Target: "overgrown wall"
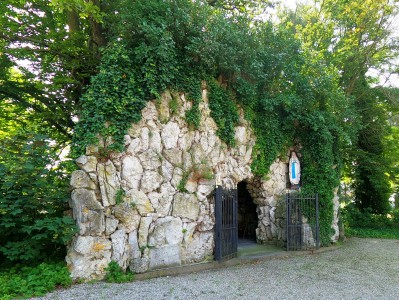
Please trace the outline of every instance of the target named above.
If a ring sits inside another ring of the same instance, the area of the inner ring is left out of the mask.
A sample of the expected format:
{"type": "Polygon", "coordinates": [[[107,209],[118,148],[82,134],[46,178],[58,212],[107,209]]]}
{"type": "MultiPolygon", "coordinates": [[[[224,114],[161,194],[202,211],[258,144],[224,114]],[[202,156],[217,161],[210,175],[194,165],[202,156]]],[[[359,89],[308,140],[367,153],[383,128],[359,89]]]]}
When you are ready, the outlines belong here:
{"type": "Polygon", "coordinates": [[[214,202],[213,193],[217,179],[224,188],[235,188],[238,182],[245,180],[248,184],[248,189],[257,205],[258,221],[257,236],[258,242],[284,240],[284,220],[275,214],[278,203],[286,189],[287,156],[273,163],[267,180],[255,178],[251,172],[251,156],[255,138],[248,123],[240,112],[240,124],[235,129],[236,146],[230,148],[216,136],[217,126],[210,116],[206,89],[203,89],[200,107],[202,118],[198,130],[191,130],[183,117],[191,105],[184,94],[172,94],[167,91],[156,101],[149,101],[142,113],[142,121],[133,125],[125,137],[125,150],[121,153],[105,153],[106,141],[98,147],[89,147],[86,154],[76,160],[81,169],[72,173],[71,184],[72,188],[71,207],[80,230],[69,247],[66,260],[74,278],[103,278],[106,265],[112,260],[117,261],[124,269],[128,268],[137,273],[160,268],[213,260],[214,238],[214,202]],[[172,101],[174,109],[170,109],[172,101]]]}

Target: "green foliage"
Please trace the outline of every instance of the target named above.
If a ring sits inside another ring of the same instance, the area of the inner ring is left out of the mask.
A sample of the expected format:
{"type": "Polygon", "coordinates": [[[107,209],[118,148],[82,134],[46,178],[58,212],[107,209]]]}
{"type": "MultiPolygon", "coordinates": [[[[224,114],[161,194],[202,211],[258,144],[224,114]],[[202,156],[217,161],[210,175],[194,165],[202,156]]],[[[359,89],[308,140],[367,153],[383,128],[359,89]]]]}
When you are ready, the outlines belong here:
{"type": "Polygon", "coordinates": [[[390,184],[391,179],[390,174],[393,170],[387,154],[396,148],[388,149],[384,141],[385,137],[390,134],[390,128],[388,120],[389,113],[386,112],[386,102],[388,102],[382,90],[374,89],[369,88],[363,81],[362,87],[356,86],[354,93],[358,94],[356,104],[358,108],[362,111],[361,120],[362,127],[359,131],[357,142],[357,146],[352,152],[356,163],[353,168],[353,172],[355,200],[357,207],[362,210],[370,209],[377,214],[386,214],[390,209],[389,198],[393,191],[390,184]]]}
{"type": "Polygon", "coordinates": [[[120,189],[117,190],[115,197],[115,201],[117,205],[123,203],[124,199],[124,198],[126,194],[124,190],[120,188],[120,189]]]}
{"type": "Polygon", "coordinates": [[[397,209],[391,210],[389,214],[375,214],[371,208],[362,210],[359,209],[355,203],[349,203],[341,212],[345,228],[345,235],[349,237],[352,236],[367,238],[378,238],[399,239],[399,210],[397,209]]]}
{"type": "Polygon", "coordinates": [[[107,265],[109,266],[105,269],[106,271],[105,279],[107,282],[116,283],[121,283],[128,282],[134,280],[134,274],[130,272],[124,272],[117,262],[113,261],[112,261],[107,265]]]}
{"type": "Polygon", "coordinates": [[[74,220],[70,217],[62,214],[68,207],[67,203],[68,197],[68,182],[67,173],[71,168],[67,162],[60,162],[58,153],[50,146],[52,142],[46,136],[30,135],[24,131],[23,135],[15,135],[2,141],[0,147],[9,151],[0,151],[0,259],[5,263],[22,261],[26,262],[39,261],[45,258],[65,255],[65,245],[75,232],[74,220]]]}
{"type": "Polygon", "coordinates": [[[182,175],[182,177],[177,186],[177,189],[181,192],[187,192],[187,191],[185,187],[189,178],[190,174],[191,171],[184,171],[182,175]]]}
{"type": "Polygon", "coordinates": [[[211,110],[211,116],[215,121],[218,126],[217,134],[227,145],[231,146],[235,145],[235,127],[239,120],[238,110],[236,104],[232,99],[232,95],[227,92],[214,81],[210,81],[208,84],[209,88],[209,106],[211,110]]]}
{"type": "Polygon", "coordinates": [[[372,88],[380,80],[369,78],[368,71],[381,69],[381,65],[385,65],[384,69],[395,69],[397,63],[389,58],[397,56],[398,48],[395,40],[391,35],[395,29],[391,20],[398,12],[399,7],[396,1],[376,0],[364,0],[342,1],[327,0],[314,2],[319,5],[301,5],[295,14],[286,14],[284,23],[301,41],[305,49],[311,56],[334,66],[340,71],[339,84],[346,94],[355,100],[353,113],[347,119],[353,126],[350,142],[342,155],[347,168],[347,176],[351,178],[356,196],[355,203],[361,209],[371,208],[377,214],[386,213],[389,209],[388,197],[393,193],[393,188],[397,183],[397,163],[393,163],[389,158],[395,156],[397,161],[397,148],[391,143],[388,147],[385,142],[388,137],[392,138],[392,121],[397,113],[397,100],[393,88],[372,88]]]}
{"type": "Polygon", "coordinates": [[[65,263],[42,263],[34,267],[22,266],[16,266],[6,271],[0,271],[0,300],[5,300],[23,297],[24,298],[42,296],[58,287],[67,287],[71,285],[72,281],[68,270],[65,263]]]}
{"type": "MultiPolygon", "coordinates": [[[[303,188],[306,193],[320,193],[321,237],[323,245],[329,243],[333,213],[332,203],[333,189],[338,186],[342,163],[343,150],[351,138],[354,125],[351,119],[353,112],[351,99],[345,96],[339,84],[339,73],[334,67],[328,66],[314,56],[311,51],[306,51],[285,26],[278,27],[266,22],[253,22],[245,14],[234,15],[202,5],[196,1],[181,0],[173,1],[138,0],[125,2],[111,33],[114,40],[103,53],[99,74],[92,78],[92,83],[81,100],[83,109],[76,129],[75,142],[79,153],[84,151],[85,146],[98,142],[109,151],[123,151],[123,137],[132,123],[140,120],[141,110],[147,101],[159,97],[159,93],[167,88],[184,93],[193,106],[185,114],[187,122],[194,128],[198,128],[200,121],[201,81],[205,79],[208,85],[211,114],[218,126],[217,135],[230,146],[234,145],[234,127],[239,123],[237,104],[244,108],[245,116],[251,122],[256,138],[253,154],[252,172],[258,176],[266,176],[273,161],[280,155],[285,155],[288,147],[295,146],[301,149],[304,168],[303,177],[303,188]],[[214,82],[217,76],[221,84],[214,82]],[[103,140],[97,142],[99,135],[103,140]]],[[[183,191],[189,174],[184,174],[178,189],[183,191]]]]}
{"type": "Polygon", "coordinates": [[[133,63],[129,56],[129,51],[123,46],[115,45],[112,50],[110,49],[104,52],[99,74],[92,78],[90,87],[81,100],[82,104],[82,111],[80,117],[80,121],[76,127],[74,136],[78,153],[82,153],[87,145],[93,145],[98,144],[98,133],[106,140],[112,137],[113,143],[106,148],[105,151],[111,150],[118,151],[123,150],[123,137],[132,122],[138,122],[141,117],[141,110],[145,106],[144,95],[146,92],[141,88],[140,83],[136,79],[134,72],[130,67],[133,63]]]}
{"type": "MultiPolygon", "coordinates": [[[[69,16],[74,13],[72,9],[67,14],[53,6],[53,1],[41,0],[30,2],[15,0],[8,0],[0,2],[0,67],[2,71],[0,77],[0,103],[12,103],[24,110],[28,110],[42,120],[42,125],[58,133],[65,141],[70,139],[74,123],[71,118],[78,112],[78,104],[82,90],[96,70],[97,60],[94,50],[88,42],[93,31],[93,23],[91,19],[77,16],[76,28],[72,28],[69,16]]],[[[83,14],[89,6],[81,9],[83,14]]],[[[82,2],[86,1],[76,0],[82,2]]]]}
{"type": "Polygon", "coordinates": [[[399,239],[399,230],[396,228],[356,228],[349,227],[351,228],[345,229],[345,235],[348,237],[371,238],[390,239],[399,239]]]}
{"type": "Polygon", "coordinates": [[[169,102],[169,108],[172,115],[176,115],[178,113],[180,106],[179,100],[177,95],[173,93],[172,95],[172,99],[169,102]]]}
{"type": "Polygon", "coordinates": [[[374,228],[378,229],[389,228],[399,228],[399,210],[397,209],[392,210],[387,214],[375,214],[371,208],[367,209],[361,210],[353,203],[349,203],[351,204],[346,205],[342,212],[343,217],[345,226],[351,228],[374,228]]]}

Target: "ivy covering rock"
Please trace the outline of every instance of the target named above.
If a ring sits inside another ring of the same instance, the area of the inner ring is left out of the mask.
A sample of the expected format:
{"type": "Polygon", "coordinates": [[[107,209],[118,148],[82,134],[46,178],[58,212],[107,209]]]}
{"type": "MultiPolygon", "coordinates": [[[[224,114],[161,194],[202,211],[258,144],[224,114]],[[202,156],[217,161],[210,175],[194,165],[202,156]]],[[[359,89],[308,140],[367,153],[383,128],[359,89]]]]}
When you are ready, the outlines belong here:
{"type": "Polygon", "coordinates": [[[103,137],[107,142],[99,146],[105,158],[111,151],[123,151],[124,137],[132,123],[140,121],[142,110],[148,100],[159,97],[160,93],[167,88],[183,93],[193,104],[185,114],[187,122],[198,129],[200,117],[199,106],[202,80],[208,82],[211,113],[218,125],[218,136],[229,145],[234,145],[233,129],[237,124],[237,111],[239,106],[243,108],[246,119],[250,121],[256,137],[251,168],[253,173],[259,176],[267,176],[271,164],[292,145],[300,147],[304,166],[302,176],[304,193],[319,193],[321,209],[321,242],[328,246],[332,234],[331,225],[333,216],[332,201],[334,188],[338,186],[342,163],[342,150],[350,132],[351,101],[344,94],[338,84],[338,71],[312,58],[294,37],[283,27],[276,27],[267,22],[257,22],[241,16],[230,16],[225,12],[195,2],[180,0],[176,1],[138,1],[121,11],[119,25],[115,26],[114,41],[103,53],[99,75],[92,77],[92,83],[81,100],[83,108],[75,135],[75,152],[82,154],[86,146],[98,144],[98,136],[103,137]]]}

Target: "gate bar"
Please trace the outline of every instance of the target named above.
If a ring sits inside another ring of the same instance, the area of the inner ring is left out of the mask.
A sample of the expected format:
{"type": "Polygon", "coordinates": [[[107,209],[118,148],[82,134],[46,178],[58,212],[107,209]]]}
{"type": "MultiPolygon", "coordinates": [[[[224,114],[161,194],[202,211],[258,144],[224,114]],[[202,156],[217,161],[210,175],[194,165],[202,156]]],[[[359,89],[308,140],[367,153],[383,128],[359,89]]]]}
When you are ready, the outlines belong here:
{"type": "Polygon", "coordinates": [[[221,186],[217,186],[216,188],[215,195],[215,245],[215,260],[220,261],[222,260],[222,254],[221,252],[222,248],[220,244],[221,239],[222,219],[222,203],[221,199],[222,195],[222,191],[221,186]]]}

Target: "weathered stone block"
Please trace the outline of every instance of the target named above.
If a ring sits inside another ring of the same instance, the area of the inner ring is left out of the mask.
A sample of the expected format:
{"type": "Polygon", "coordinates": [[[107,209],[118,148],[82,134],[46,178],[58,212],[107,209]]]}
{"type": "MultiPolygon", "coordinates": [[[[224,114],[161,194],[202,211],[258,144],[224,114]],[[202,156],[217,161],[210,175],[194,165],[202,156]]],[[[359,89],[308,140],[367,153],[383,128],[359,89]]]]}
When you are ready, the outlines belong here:
{"type": "Polygon", "coordinates": [[[105,234],[108,235],[112,234],[116,229],[119,223],[119,220],[114,218],[106,217],[105,222],[105,234]]]}
{"type": "Polygon", "coordinates": [[[149,227],[152,221],[152,217],[142,217],[140,221],[140,223],[138,233],[138,244],[140,248],[144,248],[148,246],[148,239],[149,227]]]}
{"type": "Polygon", "coordinates": [[[73,215],[76,220],[77,224],[79,228],[79,234],[84,235],[99,235],[103,233],[105,229],[103,208],[100,203],[96,200],[95,192],[91,190],[81,189],[76,189],[72,191],[71,200],[71,204],[73,211],[73,215]]]}
{"type": "Polygon", "coordinates": [[[213,232],[208,232],[200,233],[196,232],[192,237],[192,240],[184,246],[183,259],[183,263],[194,263],[201,262],[212,259],[213,255],[214,241],[213,232]]]}
{"type": "Polygon", "coordinates": [[[137,211],[135,207],[134,207],[129,203],[121,203],[123,204],[116,205],[113,209],[113,213],[116,218],[123,224],[128,232],[132,231],[137,229],[140,222],[140,216],[137,211]]]}
{"type": "Polygon", "coordinates": [[[77,236],[73,241],[68,250],[68,253],[66,259],[68,267],[71,271],[71,276],[74,278],[81,278],[89,280],[92,279],[102,279],[105,274],[104,270],[108,265],[111,260],[111,242],[107,239],[101,237],[83,236],[77,236]]]}
{"type": "Polygon", "coordinates": [[[187,218],[192,220],[196,220],[198,218],[199,208],[199,202],[197,197],[193,194],[182,193],[178,193],[174,196],[173,207],[173,216],[175,216],[183,218],[187,218]]]}
{"type": "Polygon", "coordinates": [[[111,236],[112,246],[112,254],[111,258],[112,260],[117,262],[123,269],[126,269],[127,265],[128,253],[125,253],[126,244],[127,240],[127,236],[125,230],[121,229],[123,230],[118,230],[114,232],[111,236]]]}
{"type": "Polygon", "coordinates": [[[141,162],[142,167],[146,170],[154,170],[160,167],[162,163],[160,154],[151,149],[147,151],[146,151],[139,155],[139,158],[141,162]]]}
{"type": "Polygon", "coordinates": [[[82,188],[94,190],[96,189],[96,187],[95,183],[91,180],[89,176],[85,171],[81,170],[77,170],[73,172],[71,176],[70,184],[74,189],[78,189],[82,188]]]}
{"type": "Polygon", "coordinates": [[[178,266],[181,264],[181,255],[180,246],[178,245],[166,245],[159,248],[151,249],[150,250],[150,261],[149,268],[152,269],[157,269],[165,267],[178,266]]]}
{"type": "Polygon", "coordinates": [[[143,169],[141,164],[138,158],[136,157],[127,156],[127,157],[123,159],[122,166],[122,170],[121,175],[122,179],[126,182],[127,187],[130,189],[134,188],[137,189],[139,188],[141,178],[143,173],[143,169]]]}
{"type": "Polygon", "coordinates": [[[164,157],[174,166],[181,166],[183,161],[182,160],[182,152],[181,150],[173,149],[167,149],[163,151],[163,153],[164,157]]]}
{"type": "Polygon", "coordinates": [[[163,181],[163,178],[158,172],[154,171],[145,171],[143,174],[141,181],[141,188],[140,188],[143,192],[148,193],[153,191],[159,188],[163,181]]]}
{"type": "Polygon", "coordinates": [[[111,161],[107,161],[106,163],[98,163],[97,167],[98,179],[99,184],[100,188],[102,201],[104,206],[109,206],[115,204],[115,198],[117,191],[120,187],[120,184],[116,173],[116,169],[114,165],[113,165],[111,161]]]}
{"type": "Polygon", "coordinates": [[[141,190],[131,189],[133,190],[129,190],[126,194],[127,202],[128,202],[136,208],[140,215],[145,215],[145,214],[154,212],[154,209],[149,199],[146,194],[142,191],[141,190]]]}
{"type": "Polygon", "coordinates": [[[77,160],[76,158],[76,162],[81,169],[88,173],[92,172],[96,172],[97,164],[97,158],[94,156],[90,156],[82,155],[84,156],[80,156],[77,160]]]}
{"type": "Polygon", "coordinates": [[[161,133],[162,142],[165,148],[165,149],[169,149],[176,148],[178,139],[179,137],[180,129],[177,123],[173,122],[168,122],[164,127],[161,133]]]}
{"type": "Polygon", "coordinates": [[[181,244],[183,237],[182,226],[182,222],[180,218],[176,218],[169,216],[156,220],[154,224],[154,228],[153,233],[149,234],[148,245],[157,247],[168,244],[171,245],[181,244]]]}

